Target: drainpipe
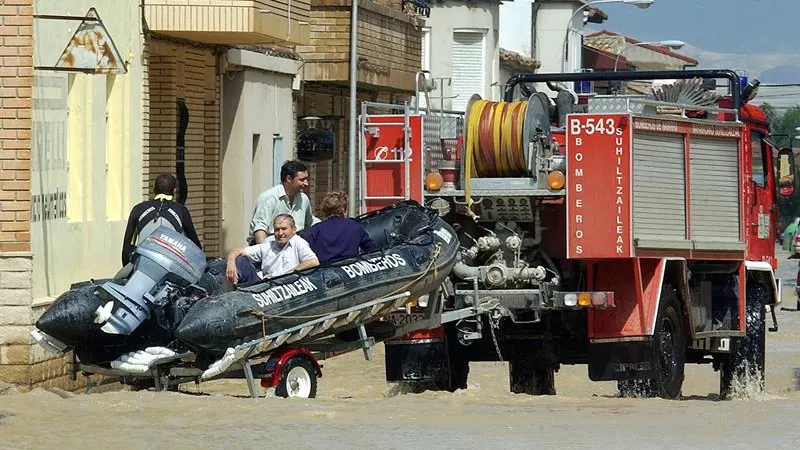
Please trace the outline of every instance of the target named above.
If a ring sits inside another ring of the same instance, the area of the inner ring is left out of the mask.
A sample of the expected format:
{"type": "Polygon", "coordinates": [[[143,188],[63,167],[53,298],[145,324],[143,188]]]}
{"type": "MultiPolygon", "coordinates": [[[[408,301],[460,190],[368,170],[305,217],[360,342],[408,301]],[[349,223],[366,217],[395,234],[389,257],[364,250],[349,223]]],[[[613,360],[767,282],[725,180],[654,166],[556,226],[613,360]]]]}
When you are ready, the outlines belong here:
{"type": "Polygon", "coordinates": [[[179,117],[178,122],[178,127],[176,135],[176,174],[179,186],[178,192],[178,196],[176,200],[178,203],[185,204],[188,194],[188,185],[185,173],[185,135],[188,127],[189,117],[189,112],[184,99],[178,99],[177,104],[179,117]]]}
{"type": "Polygon", "coordinates": [[[357,141],[356,137],[357,131],[357,65],[358,61],[357,54],[357,20],[358,0],[351,0],[351,26],[350,49],[350,98],[348,164],[348,210],[350,215],[357,215],[361,213],[358,211],[357,194],[357,186],[356,181],[358,177],[357,170],[357,141]]]}

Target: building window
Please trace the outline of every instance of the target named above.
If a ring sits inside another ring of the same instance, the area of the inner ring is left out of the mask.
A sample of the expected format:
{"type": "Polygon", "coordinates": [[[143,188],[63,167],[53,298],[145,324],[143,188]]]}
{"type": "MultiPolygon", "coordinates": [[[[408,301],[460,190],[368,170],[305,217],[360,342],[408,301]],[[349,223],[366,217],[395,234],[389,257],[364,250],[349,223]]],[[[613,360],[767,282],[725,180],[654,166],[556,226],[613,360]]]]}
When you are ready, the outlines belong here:
{"type": "Polygon", "coordinates": [[[474,94],[478,94],[482,97],[486,98],[485,87],[485,73],[486,69],[485,58],[485,30],[460,30],[453,33],[452,59],[452,105],[452,109],[458,111],[464,111],[470,98],[474,94]]]}
{"type": "MultiPolygon", "coordinates": [[[[431,44],[431,28],[423,28],[422,32],[421,47],[421,68],[430,72],[431,68],[430,66],[431,44]]],[[[419,107],[426,108],[426,98],[423,92],[420,90],[419,107]]],[[[429,92],[428,96],[434,96],[433,92],[429,92]]],[[[417,89],[423,89],[423,86],[418,86],[417,89]]],[[[432,73],[428,75],[432,77],[432,73]]]]}
{"type": "Polygon", "coordinates": [[[431,45],[431,28],[423,28],[422,33],[422,40],[421,42],[422,46],[421,51],[422,59],[421,63],[422,70],[430,71],[431,69],[430,65],[431,45]]]}
{"type": "Polygon", "coordinates": [[[758,186],[762,187],[766,186],[766,169],[764,161],[766,147],[761,134],[757,132],[751,132],[751,157],[752,179],[758,186]]]}

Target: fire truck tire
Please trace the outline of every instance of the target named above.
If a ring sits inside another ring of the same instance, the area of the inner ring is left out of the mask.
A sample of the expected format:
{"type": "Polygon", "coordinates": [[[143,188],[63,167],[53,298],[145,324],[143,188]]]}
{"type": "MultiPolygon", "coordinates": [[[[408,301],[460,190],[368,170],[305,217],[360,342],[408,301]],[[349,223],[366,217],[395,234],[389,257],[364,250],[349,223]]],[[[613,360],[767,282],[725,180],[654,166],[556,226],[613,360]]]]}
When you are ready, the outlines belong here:
{"type": "Polygon", "coordinates": [[[630,398],[644,398],[655,397],[656,393],[653,380],[647,379],[632,379],[630,380],[622,380],[618,381],[618,387],[621,397],[630,398]]]}
{"type": "Polygon", "coordinates": [[[686,359],[686,336],[680,302],[674,288],[670,285],[666,285],[662,288],[660,309],[655,327],[657,331],[653,338],[656,351],[657,376],[654,380],[657,395],[663,398],[676,399],[681,396],[682,384],[684,380],[684,371],[686,359]]]}
{"type": "Polygon", "coordinates": [[[281,377],[275,388],[275,395],[280,397],[315,398],[317,389],[317,377],[316,371],[311,361],[306,357],[292,357],[285,365],[282,370],[281,377]]]}
{"type": "Polygon", "coordinates": [[[510,391],[513,393],[520,393],[532,395],[555,395],[555,369],[552,367],[537,367],[529,361],[516,359],[509,362],[509,371],[510,391]]]}
{"type": "Polygon", "coordinates": [[[746,335],[737,341],[732,353],[723,357],[720,366],[720,397],[725,399],[735,392],[745,394],[755,391],[762,392],[765,386],[765,352],[766,318],[764,306],[769,297],[768,286],[762,283],[748,283],[745,308],[746,318],[746,335]]]}
{"type": "Polygon", "coordinates": [[[667,399],[680,399],[686,359],[686,334],[682,318],[680,303],[675,289],[670,285],[663,285],[659,310],[656,322],[656,332],[653,337],[654,363],[657,376],[651,379],[620,380],[617,384],[622,397],[653,397],[657,396],[667,399]]]}

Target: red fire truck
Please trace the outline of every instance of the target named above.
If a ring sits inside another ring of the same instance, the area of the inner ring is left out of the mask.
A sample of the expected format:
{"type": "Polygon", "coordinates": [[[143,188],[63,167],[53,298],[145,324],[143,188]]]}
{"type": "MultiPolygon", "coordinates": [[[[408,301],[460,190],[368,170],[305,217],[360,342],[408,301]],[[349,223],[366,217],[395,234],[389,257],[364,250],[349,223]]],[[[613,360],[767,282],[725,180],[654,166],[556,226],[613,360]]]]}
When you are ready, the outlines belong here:
{"type": "Polygon", "coordinates": [[[737,379],[753,380],[763,389],[766,310],[780,302],[780,285],[775,278],[775,225],[778,203],[794,194],[794,160],[790,149],[778,149],[769,139],[768,121],[762,109],[747,103],[755,96],[758,81],[748,83],[730,70],[673,71],[515,75],[507,84],[504,102],[492,102],[473,95],[465,114],[412,110],[386,111],[391,105],[363,104],[361,122],[362,175],[361,205],[364,212],[407,198],[433,207],[455,227],[462,246],[455,269],[441,289],[390,317],[398,332],[386,345],[386,378],[417,388],[452,390],[466,387],[470,361],[508,361],[512,393],[555,394],[555,375],[561,364],[587,364],[590,380],[617,380],[621,395],[680,397],[685,363],[709,363],[720,372],[720,394],[728,396],[737,379]],[[577,93],[562,86],[572,83],[626,87],[630,94],[577,93]],[[384,114],[370,114],[370,108],[384,108],[384,114]]]}

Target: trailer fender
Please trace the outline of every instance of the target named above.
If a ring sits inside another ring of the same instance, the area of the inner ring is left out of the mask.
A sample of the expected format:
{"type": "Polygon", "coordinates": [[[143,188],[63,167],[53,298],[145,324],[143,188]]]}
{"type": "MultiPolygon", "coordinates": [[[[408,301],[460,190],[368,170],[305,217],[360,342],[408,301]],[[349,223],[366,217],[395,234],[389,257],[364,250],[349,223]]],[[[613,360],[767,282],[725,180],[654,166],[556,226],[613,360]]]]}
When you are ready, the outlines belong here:
{"type": "Polygon", "coordinates": [[[321,366],[310,350],[302,347],[297,348],[288,348],[278,351],[272,353],[266,364],[265,369],[261,381],[262,388],[270,388],[275,386],[281,378],[282,374],[283,368],[288,361],[295,357],[303,357],[310,360],[316,372],[317,378],[322,376],[321,366]]]}
{"type": "Polygon", "coordinates": [[[768,305],[776,305],[781,303],[781,286],[777,279],[776,281],[774,270],[770,263],[761,261],[745,261],[745,269],[748,273],[749,276],[751,272],[763,282],[764,282],[771,286],[770,293],[772,298],[764,304],[768,305]]]}

